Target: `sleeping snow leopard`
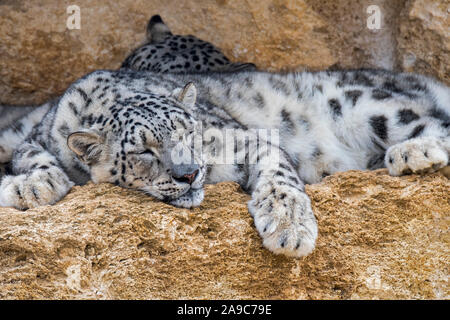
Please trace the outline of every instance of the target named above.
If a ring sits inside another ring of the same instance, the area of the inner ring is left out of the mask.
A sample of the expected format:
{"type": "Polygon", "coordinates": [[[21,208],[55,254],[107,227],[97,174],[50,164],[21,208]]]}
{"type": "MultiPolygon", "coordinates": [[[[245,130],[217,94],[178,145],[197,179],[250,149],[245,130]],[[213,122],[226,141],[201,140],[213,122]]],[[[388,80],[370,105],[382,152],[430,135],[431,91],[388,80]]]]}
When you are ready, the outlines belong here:
{"type": "Polygon", "coordinates": [[[386,167],[391,175],[432,172],[449,165],[450,139],[450,89],[437,81],[415,74],[370,70],[307,72],[282,74],[263,72],[192,74],[161,74],[128,70],[104,71],[92,72],[74,83],[14,152],[11,175],[6,175],[0,183],[0,205],[24,209],[55,203],[67,194],[74,184],[83,185],[90,179],[95,183],[108,182],[127,188],[138,190],[175,206],[189,208],[197,206],[203,201],[203,184],[234,180],[252,195],[248,207],[265,247],[275,253],[295,257],[307,255],[314,249],[319,229],[304,187],[305,183],[316,183],[328,174],[352,169],[363,170],[386,167]],[[222,151],[229,151],[226,161],[217,160],[222,151]]]}
{"type": "Polygon", "coordinates": [[[159,15],[153,15],[149,21],[147,27],[147,43],[133,51],[122,64],[122,68],[127,68],[135,70],[160,72],[181,73],[193,73],[217,71],[225,72],[250,71],[257,69],[255,65],[251,63],[232,63],[220,50],[210,43],[191,35],[184,36],[180,35],[173,35],[170,30],[159,15]]]}
{"type": "MultiPolygon", "coordinates": [[[[192,36],[173,35],[159,15],[155,15],[150,18],[147,27],[147,43],[133,51],[122,64],[122,68],[127,68],[139,71],[146,71],[180,73],[189,73],[219,71],[226,72],[249,71],[257,69],[253,63],[233,63],[218,49],[210,43],[192,36]]],[[[0,156],[0,173],[9,171],[13,148],[21,143],[30,132],[32,127],[39,122],[57,99],[38,106],[0,106],[0,148],[4,148],[0,156]],[[1,145],[1,141],[8,142],[1,145]]]]}

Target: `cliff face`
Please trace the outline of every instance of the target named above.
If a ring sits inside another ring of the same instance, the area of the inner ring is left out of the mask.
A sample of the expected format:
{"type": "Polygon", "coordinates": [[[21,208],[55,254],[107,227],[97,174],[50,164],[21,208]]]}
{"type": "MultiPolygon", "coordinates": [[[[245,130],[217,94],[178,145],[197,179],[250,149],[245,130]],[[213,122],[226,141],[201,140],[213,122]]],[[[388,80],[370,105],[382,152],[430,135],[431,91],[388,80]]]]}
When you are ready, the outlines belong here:
{"type": "Polygon", "coordinates": [[[175,34],[192,34],[218,45],[232,60],[254,62],[260,69],[275,70],[300,70],[304,68],[321,69],[332,67],[378,67],[404,69],[434,75],[449,84],[450,23],[448,18],[449,0],[415,0],[344,0],[330,1],[300,0],[296,1],[278,0],[249,1],[243,0],[183,0],[152,1],[138,0],[108,1],[77,1],[80,11],[80,29],[68,30],[67,21],[74,15],[66,10],[73,3],[68,0],[37,0],[32,2],[21,0],[2,0],[0,4],[0,102],[17,104],[42,102],[63,92],[72,81],[93,70],[118,68],[126,56],[145,39],[145,26],[150,16],[159,12],[175,34]],[[367,28],[375,14],[366,10],[371,5],[377,5],[380,10],[380,29],[367,28]]]}
{"type": "Polygon", "coordinates": [[[309,256],[298,260],[274,255],[263,248],[246,207],[248,197],[234,182],[208,186],[204,203],[194,210],[177,209],[154,200],[140,193],[105,184],[77,187],[60,203],[23,212],[8,208],[0,209],[0,298],[59,298],[144,299],[186,298],[319,299],[401,298],[418,299],[449,298],[448,278],[450,181],[440,174],[399,178],[389,177],[383,169],[373,172],[350,171],[326,178],[322,183],[307,187],[319,225],[319,237],[316,250],[309,256]]]}
{"type": "MultiPolygon", "coordinates": [[[[320,184],[307,186],[319,225],[319,237],[316,250],[309,256],[298,260],[273,255],[263,248],[246,206],[249,197],[233,182],[207,186],[205,200],[200,207],[192,210],[179,209],[161,203],[141,194],[105,184],[76,187],[60,203],[23,212],[8,208],[0,208],[0,298],[99,298],[104,299],[199,298],[312,299],[369,298],[448,299],[450,295],[448,284],[450,181],[440,173],[425,176],[389,177],[384,169],[372,172],[349,171],[328,177],[320,184]]],[[[118,68],[128,53],[143,41],[146,22],[151,15],[159,13],[175,33],[196,35],[217,45],[233,60],[253,62],[261,69],[276,70],[339,67],[387,67],[430,74],[449,84],[449,1],[416,0],[268,1],[221,0],[181,1],[76,1],[81,11],[81,30],[68,30],[66,26],[68,1],[51,0],[23,1],[2,0],[0,4],[0,101],[4,103],[40,103],[63,92],[72,81],[93,70],[118,68]],[[368,4],[377,4],[382,11],[381,30],[367,29],[368,4]]]]}

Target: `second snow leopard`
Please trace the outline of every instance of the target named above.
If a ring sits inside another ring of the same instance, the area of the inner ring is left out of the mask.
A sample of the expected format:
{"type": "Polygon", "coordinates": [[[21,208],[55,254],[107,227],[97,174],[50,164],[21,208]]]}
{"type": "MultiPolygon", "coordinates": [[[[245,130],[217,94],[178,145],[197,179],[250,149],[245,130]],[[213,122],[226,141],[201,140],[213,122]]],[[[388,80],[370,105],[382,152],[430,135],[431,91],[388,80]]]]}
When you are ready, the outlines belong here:
{"type": "Polygon", "coordinates": [[[208,42],[191,35],[174,35],[163,21],[159,15],[154,15],[149,21],[147,28],[147,43],[133,51],[131,55],[127,57],[121,68],[126,68],[143,71],[150,71],[162,73],[195,73],[216,71],[224,72],[249,71],[256,70],[256,66],[251,63],[233,63],[217,48],[212,44],[208,42]]]}
{"type": "Polygon", "coordinates": [[[156,198],[176,206],[189,208],[197,206],[203,201],[203,184],[234,180],[252,195],[248,207],[265,247],[274,252],[296,257],[306,255],[314,249],[319,229],[303,184],[319,182],[326,174],[353,169],[362,170],[387,167],[391,175],[432,172],[449,165],[450,139],[450,89],[441,83],[419,75],[368,70],[290,73],[284,74],[257,72],[197,74],[163,74],[120,70],[116,71],[96,71],[75,82],[45,116],[23,143],[15,149],[12,164],[12,174],[4,176],[0,185],[0,205],[25,209],[57,202],[76,184],[82,185],[91,179],[96,183],[109,182],[127,188],[140,190],[156,198]],[[221,162],[215,159],[218,150],[229,150],[232,161],[221,162]],[[258,135],[253,129],[267,129],[280,135],[258,135]]]}

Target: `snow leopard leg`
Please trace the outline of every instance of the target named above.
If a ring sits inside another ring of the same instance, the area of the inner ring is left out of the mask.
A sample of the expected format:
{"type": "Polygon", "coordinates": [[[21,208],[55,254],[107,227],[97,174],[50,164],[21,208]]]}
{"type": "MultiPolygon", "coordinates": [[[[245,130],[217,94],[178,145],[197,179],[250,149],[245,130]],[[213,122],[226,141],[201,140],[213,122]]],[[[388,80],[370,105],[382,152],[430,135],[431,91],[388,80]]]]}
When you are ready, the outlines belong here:
{"type": "Polygon", "coordinates": [[[449,166],[450,144],[450,137],[444,138],[429,136],[410,139],[392,146],[387,150],[385,158],[385,163],[391,175],[396,176],[414,173],[416,174],[420,174],[432,172],[445,168],[444,173],[446,176],[448,171],[445,167],[449,166]]]}
{"type": "Polygon", "coordinates": [[[304,189],[304,184],[299,177],[288,156],[279,146],[256,136],[250,136],[245,145],[245,152],[241,152],[242,146],[237,146],[237,155],[241,155],[244,168],[248,175],[244,187],[251,191],[252,198],[248,204],[249,211],[253,217],[256,228],[263,239],[263,245],[274,253],[295,257],[300,257],[308,254],[314,249],[318,231],[317,223],[311,207],[310,200],[304,189]]]}
{"type": "Polygon", "coordinates": [[[0,164],[4,166],[11,161],[14,149],[18,147],[25,139],[32,130],[35,125],[41,122],[42,119],[51,107],[54,101],[50,101],[40,106],[36,107],[3,106],[1,109],[0,115],[5,116],[2,123],[3,127],[0,128],[0,164]],[[29,112],[26,114],[22,114],[22,112],[29,112]]]}
{"type": "Polygon", "coordinates": [[[43,205],[52,204],[64,197],[74,184],[67,176],[63,169],[58,166],[58,160],[41,146],[35,142],[23,142],[14,152],[12,162],[12,173],[15,175],[7,175],[2,178],[0,185],[0,206],[11,206],[21,210],[32,208],[43,205]]]}

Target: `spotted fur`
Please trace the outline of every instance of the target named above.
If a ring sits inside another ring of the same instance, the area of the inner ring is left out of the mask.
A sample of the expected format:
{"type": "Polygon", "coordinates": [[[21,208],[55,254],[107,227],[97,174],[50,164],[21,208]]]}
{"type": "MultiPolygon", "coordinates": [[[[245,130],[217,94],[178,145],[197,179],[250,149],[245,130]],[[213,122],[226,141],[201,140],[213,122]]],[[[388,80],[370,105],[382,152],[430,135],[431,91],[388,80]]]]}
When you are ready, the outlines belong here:
{"type": "Polygon", "coordinates": [[[159,15],[155,15],[150,20],[147,27],[147,43],[133,51],[126,59],[121,67],[142,71],[149,71],[165,73],[193,73],[217,71],[226,72],[247,71],[256,70],[255,64],[249,63],[233,63],[216,47],[210,43],[191,35],[174,35],[163,21],[159,15]]]}
{"type": "Polygon", "coordinates": [[[127,188],[136,189],[176,206],[191,208],[199,205],[203,199],[203,184],[233,180],[239,184],[252,195],[248,206],[264,245],[273,252],[297,257],[306,255],[314,249],[318,228],[304,184],[318,182],[326,175],[353,169],[363,170],[384,166],[393,175],[432,172],[449,165],[450,145],[450,90],[445,85],[423,76],[376,70],[360,70],[292,73],[281,74],[260,72],[193,74],[165,74],[137,72],[123,69],[118,71],[96,71],[75,82],[45,116],[43,120],[14,152],[11,175],[6,175],[0,183],[0,205],[25,209],[57,202],[76,184],[108,182],[127,188]],[[221,161],[218,156],[229,149],[232,161],[221,161]],[[271,129],[270,134],[260,135],[258,129],[271,129]],[[237,141],[230,150],[230,141],[237,141]]]}

